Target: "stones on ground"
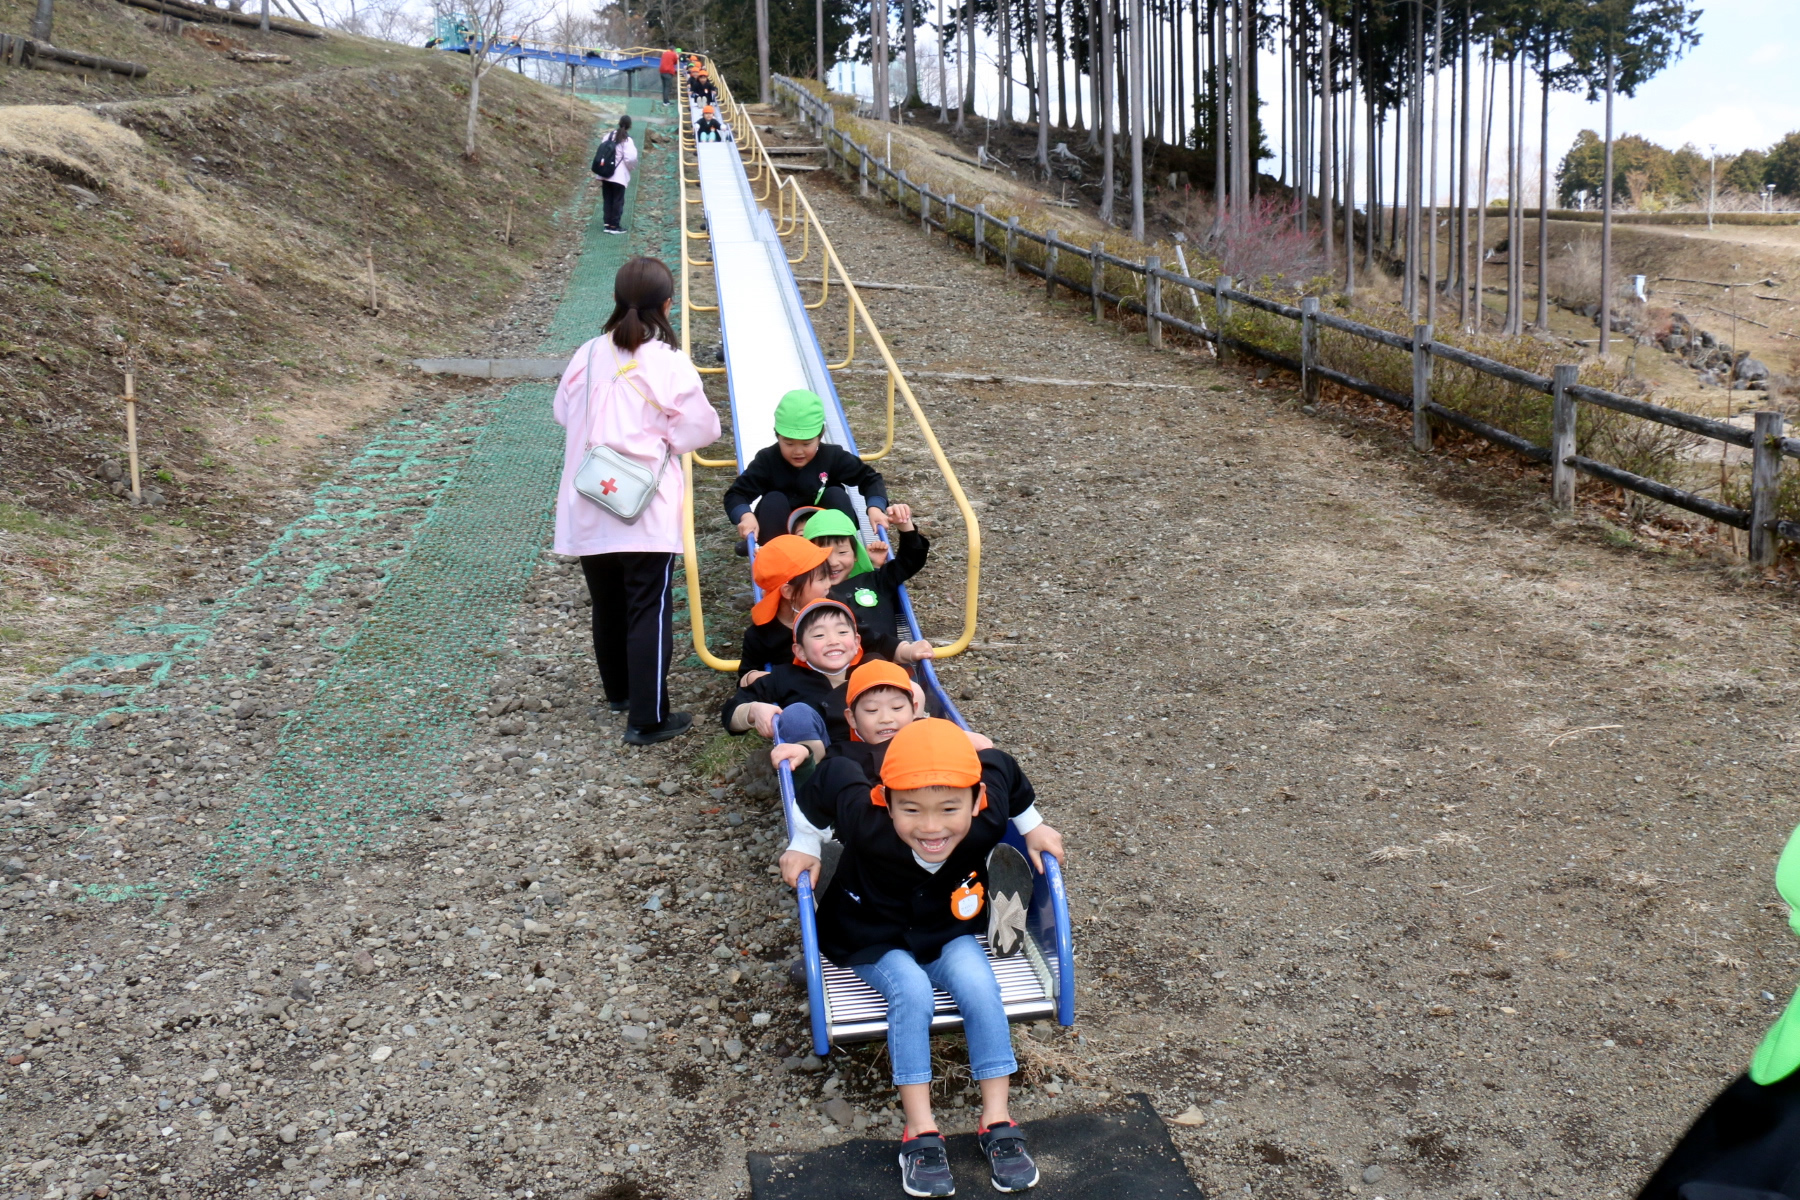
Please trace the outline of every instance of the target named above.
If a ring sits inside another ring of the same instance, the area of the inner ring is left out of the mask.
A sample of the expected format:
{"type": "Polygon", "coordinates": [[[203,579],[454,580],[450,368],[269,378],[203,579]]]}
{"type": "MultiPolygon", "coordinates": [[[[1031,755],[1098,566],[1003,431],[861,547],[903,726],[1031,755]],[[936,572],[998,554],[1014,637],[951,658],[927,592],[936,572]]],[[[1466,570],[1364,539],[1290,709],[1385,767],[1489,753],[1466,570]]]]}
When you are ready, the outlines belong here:
{"type": "Polygon", "coordinates": [[[381,1063],[387,1061],[393,1053],[393,1047],[386,1045],[382,1045],[375,1048],[370,1055],[370,1061],[376,1063],[381,1063]]]}
{"type": "Polygon", "coordinates": [[[1192,1103],[1178,1115],[1170,1119],[1170,1123],[1183,1126],[1192,1127],[1204,1125],[1207,1119],[1204,1113],[1198,1105],[1192,1103]]]}
{"type": "Polygon", "coordinates": [[[1362,1170],[1360,1178],[1364,1184],[1374,1184],[1380,1182],[1386,1175],[1385,1169],[1377,1164],[1370,1164],[1362,1170]]]}
{"type": "Polygon", "coordinates": [[[855,1109],[848,1101],[841,1097],[834,1097],[821,1104],[821,1111],[836,1124],[842,1127],[847,1127],[851,1125],[855,1117],[855,1109]]]}
{"type": "Polygon", "coordinates": [[[643,1047],[649,1041],[649,1030],[642,1025],[630,1024],[621,1027],[620,1036],[627,1044],[636,1047],[643,1047]]]}

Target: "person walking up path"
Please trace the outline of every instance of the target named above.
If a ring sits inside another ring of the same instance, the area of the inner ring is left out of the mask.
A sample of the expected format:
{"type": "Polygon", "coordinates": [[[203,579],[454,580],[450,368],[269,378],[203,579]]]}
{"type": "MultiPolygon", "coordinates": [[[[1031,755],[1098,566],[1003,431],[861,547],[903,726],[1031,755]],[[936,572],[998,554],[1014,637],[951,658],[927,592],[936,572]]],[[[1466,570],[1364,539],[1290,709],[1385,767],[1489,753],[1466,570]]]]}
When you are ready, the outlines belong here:
{"type": "Polygon", "coordinates": [[[624,234],[622,223],[626,192],[631,180],[631,170],[638,160],[637,148],[629,135],[632,124],[631,115],[621,115],[617,128],[601,141],[592,164],[592,173],[601,180],[603,192],[603,231],[609,234],[624,234]]]}
{"type": "Polygon", "coordinates": [[[613,711],[628,712],[624,741],[644,746],[676,737],[692,726],[691,714],[669,712],[667,677],[673,650],[673,563],[682,550],[683,475],[676,458],[718,440],[722,427],[692,363],[680,349],[668,319],[675,285],[669,268],[656,258],[638,257],[625,262],[614,279],[615,308],[599,336],[574,352],[553,400],[555,419],[566,428],[564,465],[556,503],[554,551],[579,557],[592,599],[594,649],[603,689],[613,711]],[[624,518],[577,488],[578,477],[591,449],[601,447],[658,472],[653,494],[636,517],[624,518]]]}

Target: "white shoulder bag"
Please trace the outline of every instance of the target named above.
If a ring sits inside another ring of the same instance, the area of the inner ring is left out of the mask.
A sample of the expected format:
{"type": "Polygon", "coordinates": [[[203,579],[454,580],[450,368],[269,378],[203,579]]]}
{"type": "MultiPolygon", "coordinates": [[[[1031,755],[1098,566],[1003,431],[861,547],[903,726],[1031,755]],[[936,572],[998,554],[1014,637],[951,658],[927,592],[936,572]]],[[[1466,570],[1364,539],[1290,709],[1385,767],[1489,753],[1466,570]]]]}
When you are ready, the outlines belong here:
{"type": "MultiPolygon", "coordinates": [[[[594,444],[590,409],[593,377],[593,349],[590,343],[585,383],[584,423],[588,440],[583,459],[572,480],[575,490],[627,523],[635,522],[658,492],[661,477],[669,458],[667,443],[653,472],[631,456],[607,446],[594,444]]],[[[659,413],[666,411],[628,374],[639,367],[634,357],[618,367],[611,379],[625,382],[659,413]]]]}

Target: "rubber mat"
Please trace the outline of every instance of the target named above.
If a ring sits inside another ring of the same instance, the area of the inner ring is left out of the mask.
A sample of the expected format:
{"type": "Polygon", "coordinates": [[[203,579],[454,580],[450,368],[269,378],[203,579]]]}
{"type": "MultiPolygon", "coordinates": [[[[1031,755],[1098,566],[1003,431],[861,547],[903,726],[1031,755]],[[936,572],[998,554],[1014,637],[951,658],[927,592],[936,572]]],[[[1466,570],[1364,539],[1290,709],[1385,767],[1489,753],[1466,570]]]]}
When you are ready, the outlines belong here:
{"type": "MultiPolygon", "coordinates": [[[[1163,1123],[1144,1094],[1131,1094],[1132,1107],[1066,1115],[1025,1123],[1029,1148],[1040,1169],[1040,1183],[1027,1194],[1035,1200],[1204,1200],[1204,1194],[1189,1175],[1163,1123]]],[[[896,1139],[858,1139],[804,1154],[747,1155],[752,1200],[891,1200],[903,1194],[899,1184],[896,1139]]],[[[961,1195],[992,1194],[987,1172],[974,1133],[948,1137],[950,1161],[961,1195]]]]}

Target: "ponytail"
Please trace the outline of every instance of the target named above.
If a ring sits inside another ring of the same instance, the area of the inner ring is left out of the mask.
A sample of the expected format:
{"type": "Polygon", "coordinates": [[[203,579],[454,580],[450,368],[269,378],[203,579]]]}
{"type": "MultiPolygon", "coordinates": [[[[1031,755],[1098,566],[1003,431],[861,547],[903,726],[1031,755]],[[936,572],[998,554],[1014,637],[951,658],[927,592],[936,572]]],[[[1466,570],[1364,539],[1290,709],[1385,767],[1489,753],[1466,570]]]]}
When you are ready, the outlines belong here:
{"type": "Polygon", "coordinates": [[[615,277],[615,309],[603,328],[622,352],[631,353],[654,338],[674,347],[679,345],[663,307],[673,295],[674,284],[671,272],[665,264],[655,258],[639,256],[631,259],[621,266],[615,277]]]}

